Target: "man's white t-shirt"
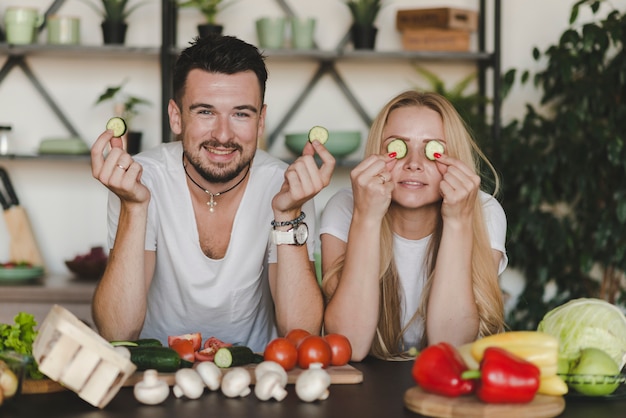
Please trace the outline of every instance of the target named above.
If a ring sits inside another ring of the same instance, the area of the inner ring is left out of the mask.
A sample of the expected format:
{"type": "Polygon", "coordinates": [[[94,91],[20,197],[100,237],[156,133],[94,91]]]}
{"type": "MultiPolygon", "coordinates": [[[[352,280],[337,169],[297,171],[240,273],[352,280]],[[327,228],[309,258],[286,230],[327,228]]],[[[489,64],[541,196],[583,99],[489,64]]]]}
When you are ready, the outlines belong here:
{"type": "MultiPolygon", "coordinates": [[[[425,257],[431,236],[418,240],[408,240],[394,233],[393,240],[394,252],[394,259],[399,275],[404,297],[402,308],[402,325],[407,324],[418,309],[426,278],[425,257]]],[[[346,188],[339,191],[330,198],[321,216],[320,235],[326,233],[334,236],[347,243],[353,208],[353,194],[351,188],[346,188]]],[[[503,254],[498,271],[498,275],[503,272],[508,263],[505,247],[506,231],[507,226],[505,213],[498,201],[490,195],[481,191],[479,195],[482,203],[484,217],[492,248],[499,251],[503,254]]],[[[417,346],[423,335],[423,322],[418,318],[409,326],[404,335],[404,343],[405,349],[417,346]]]]}
{"type": "MultiPolygon", "coordinates": [[[[182,145],[179,141],[164,144],[135,156],[135,160],[143,165],[142,182],[151,191],[145,247],[149,251],[156,251],[156,265],[153,280],[149,291],[146,318],[141,334],[142,338],[157,338],[166,344],[168,336],[201,331],[204,339],[213,336],[228,343],[248,345],[253,351],[262,352],[269,341],[277,336],[273,305],[268,282],[268,264],[277,262],[276,247],[268,242],[273,216],[271,201],[283,183],[287,164],[258,149],[250,170],[248,183],[235,217],[228,249],[223,259],[216,260],[208,258],[201,250],[196,222],[182,161],[182,145]]],[[[109,245],[113,247],[119,215],[119,198],[110,192],[108,217],[109,245]]],[[[310,230],[315,232],[315,209],[311,200],[302,207],[310,230]]],[[[311,261],[316,238],[311,234],[307,243],[311,261]]],[[[215,211],[220,210],[218,197],[215,211]]]]}

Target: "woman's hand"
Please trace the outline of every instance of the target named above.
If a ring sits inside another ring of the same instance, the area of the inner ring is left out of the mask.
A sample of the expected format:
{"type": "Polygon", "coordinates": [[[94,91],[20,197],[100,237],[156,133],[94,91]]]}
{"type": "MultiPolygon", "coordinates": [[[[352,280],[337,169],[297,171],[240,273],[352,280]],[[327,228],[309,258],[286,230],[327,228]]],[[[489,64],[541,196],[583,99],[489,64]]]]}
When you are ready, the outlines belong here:
{"type": "Polygon", "coordinates": [[[122,138],[113,137],[112,130],[107,130],[100,135],[91,148],[92,174],[94,178],[98,179],[101,183],[118,196],[122,202],[139,203],[143,203],[148,201],[150,197],[150,191],[140,182],[142,170],[142,166],[138,163],[124,150],[122,138]],[[107,155],[106,150],[110,144],[110,149],[107,155]]]}
{"type": "Polygon", "coordinates": [[[444,220],[454,220],[452,219],[466,220],[472,217],[474,206],[480,186],[480,177],[476,174],[465,164],[462,161],[443,154],[436,161],[437,167],[443,178],[440,184],[440,192],[443,198],[442,207],[442,216],[444,220]]]}
{"type": "Polygon", "coordinates": [[[371,216],[381,220],[389,208],[394,187],[392,180],[391,171],[395,165],[397,160],[386,155],[371,155],[356,166],[352,171],[350,175],[354,197],[354,213],[363,215],[367,217],[371,216]]]}

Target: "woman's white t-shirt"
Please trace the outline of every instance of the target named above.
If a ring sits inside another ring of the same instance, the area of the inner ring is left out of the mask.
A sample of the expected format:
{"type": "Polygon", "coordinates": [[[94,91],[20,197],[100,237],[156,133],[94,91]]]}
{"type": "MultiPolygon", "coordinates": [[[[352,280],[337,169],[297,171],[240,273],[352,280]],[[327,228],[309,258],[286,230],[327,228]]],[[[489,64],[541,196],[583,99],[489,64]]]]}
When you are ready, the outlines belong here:
{"type": "MultiPolygon", "coordinates": [[[[262,351],[270,340],[277,336],[273,305],[268,282],[268,263],[277,263],[276,246],[269,243],[270,224],[273,218],[271,201],[283,183],[286,164],[261,150],[257,150],[251,169],[247,186],[234,220],[229,246],[223,259],[210,259],[201,250],[196,222],[182,161],[182,145],[179,141],[164,144],[135,156],[135,160],[143,165],[142,182],[151,191],[145,247],[149,251],[156,251],[155,273],[149,291],[146,317],[141,336],[160,339],[165,344],[168,336],[201,331],[204,339],[213,336],[230,343],[247,345],[254,351],[262,351]]],[[[110,192],[108,217],[109,245],[113,247],[119,214],[119,199],[110,192]]],[[[315,231],[315,211],[312,200],[302,207],[310,230],[315,231]]],[[[315,238],[312,233],[308,240],[309,256],[312,261],[315,238]]],[[[216,210],[220,210],[219,201],[216,210]]]]}
{"type": "MultiPolygon", "coordinates": [[[[394,252],[394,259],[399,275],[404,297],[402,308],[402,326],[407,324],[418,309],[426,277],[426,271],[424,261],[431,236],[418,240],[409,240],[394,234],[393,238],[394,252]]],[[[353,208],[353,196],[351,188],[346,188],[339,191],[330,198],[321,216],[320,235],[327,233],[347,243],[353,208]]],[[[508,263],[505,247],[506,231],[507,226],[505,213],[498,201],[490,195],[481,191],[479,195],[482,203],[484,217],[492,248],[499,251],[503,254],[498,271],[498,275],[503,272],[508,263]]],[[[417,318],[407,329],[404,335],[404,344],[406,348],[417,346],[422,337],[423,331],[423,323],[417,318]]]]}

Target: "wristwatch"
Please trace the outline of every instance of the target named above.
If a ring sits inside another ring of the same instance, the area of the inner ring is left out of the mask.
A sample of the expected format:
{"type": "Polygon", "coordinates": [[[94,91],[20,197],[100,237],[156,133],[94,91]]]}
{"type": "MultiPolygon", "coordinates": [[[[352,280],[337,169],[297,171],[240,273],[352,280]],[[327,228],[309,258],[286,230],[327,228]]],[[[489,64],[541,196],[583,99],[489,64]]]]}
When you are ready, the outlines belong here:
{"type": "Polygon", "coordinates": [[[300,223],[287,231],[271,230],[271,242],[276,245],[288,244],[291,245],[296,245],[300,246],[305,244],[307,240],[309,232],[308,231],[308,227],[306,223],[300,223]]]}

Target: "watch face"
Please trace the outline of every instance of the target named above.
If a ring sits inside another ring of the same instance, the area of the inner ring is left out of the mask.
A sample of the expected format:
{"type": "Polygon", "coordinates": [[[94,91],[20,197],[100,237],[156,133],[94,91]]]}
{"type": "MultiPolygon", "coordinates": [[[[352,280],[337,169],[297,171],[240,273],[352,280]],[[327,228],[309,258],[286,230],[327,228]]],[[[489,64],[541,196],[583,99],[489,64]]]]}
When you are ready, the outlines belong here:
{"type": "Polygon", "coordinates": [[[306,224],[302,222],[294,231],[294,236],[296,243],[296,244],[301,245],[305,244],[307,240],[308,236],[308,228],[306,224]]]}

